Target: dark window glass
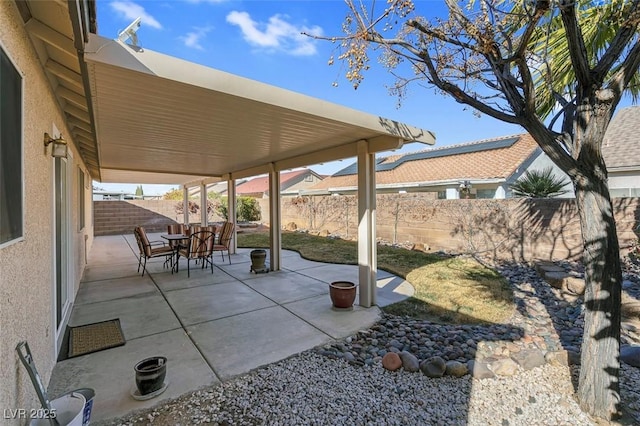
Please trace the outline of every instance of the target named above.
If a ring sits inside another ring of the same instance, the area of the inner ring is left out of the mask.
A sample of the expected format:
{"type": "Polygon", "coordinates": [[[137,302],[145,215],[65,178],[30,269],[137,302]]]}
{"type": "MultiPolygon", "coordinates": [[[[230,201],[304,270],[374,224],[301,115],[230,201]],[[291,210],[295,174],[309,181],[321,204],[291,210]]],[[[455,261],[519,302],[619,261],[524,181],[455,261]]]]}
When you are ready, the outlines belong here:
{"type": "Polygon", "coordinates": [[[0,47],[0,245],[23,236],[23,191],[22,136],[22,77],[13,65],[4,51],[0,47]]]}

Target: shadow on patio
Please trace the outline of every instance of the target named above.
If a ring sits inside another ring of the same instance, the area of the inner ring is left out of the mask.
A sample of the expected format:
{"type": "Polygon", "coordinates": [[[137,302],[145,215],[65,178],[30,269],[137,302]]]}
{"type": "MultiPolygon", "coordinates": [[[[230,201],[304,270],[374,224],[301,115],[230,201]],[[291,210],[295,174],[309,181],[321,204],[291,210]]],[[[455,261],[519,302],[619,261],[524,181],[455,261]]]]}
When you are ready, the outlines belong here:
{"type": "MultiPolygon", "coordinates": [[[[96,237],[69,322],[69,327],[119,318],[127,343],[123,346],[57,362],[49,384],[49,393],[52,397],[80,387],[94,388],[96,392],[92,415],[92,422],[122,416],[197,389],[212,385],[327,342],[350,335],[373,324],[381,316],[377,306],[367,309],[357,306],[350,312],[332,311],[328,291],[328,283],[337,280],[359,281],[357,266],[328,264],[304,260],[295,252],[283,251],[283,271],[257,275],[250,272],[249,249],[240,249],[229,265],[216,256],[214,270],[194,268],[187,279],[186,265],[180,265],[180,272],[172,274],[159,258],[146,264],[149,273],[142,277],[137,272],[137,248],[133,235],[96,237]],[[134,365],[145,357],[161,355],[168,357],[167,377],[168,387],[164,393],[147,401],[137,401],[130,394],[135,388],[134,365]]],[[[413,294],[413,287],[403,280],[383,271],[378,271],[378,304],[382,306],[401,300],[413,294]]]]}

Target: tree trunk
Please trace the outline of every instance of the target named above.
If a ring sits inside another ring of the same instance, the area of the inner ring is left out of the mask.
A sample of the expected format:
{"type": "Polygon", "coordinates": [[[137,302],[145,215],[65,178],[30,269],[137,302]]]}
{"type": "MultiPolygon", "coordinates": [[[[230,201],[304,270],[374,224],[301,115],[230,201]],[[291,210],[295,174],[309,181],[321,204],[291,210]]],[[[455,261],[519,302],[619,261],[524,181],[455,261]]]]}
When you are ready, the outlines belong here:
{"type": "MultiPolygon", "coordinates": [[[[585,297],[585,318],[578,392],[578,397],[582,409],[594,416],[609,420],[620,413],[619,368],[621,285],[622,278],[619,254],[619,245],[606,176],[598,176],[592,168],[587,176],[583,174],[574,183],[584,246],[583,258],[586,284],[585,297]]],[[[596,155],[589,159],[596,164],[605,166],[600,157],[596,155]]]]}

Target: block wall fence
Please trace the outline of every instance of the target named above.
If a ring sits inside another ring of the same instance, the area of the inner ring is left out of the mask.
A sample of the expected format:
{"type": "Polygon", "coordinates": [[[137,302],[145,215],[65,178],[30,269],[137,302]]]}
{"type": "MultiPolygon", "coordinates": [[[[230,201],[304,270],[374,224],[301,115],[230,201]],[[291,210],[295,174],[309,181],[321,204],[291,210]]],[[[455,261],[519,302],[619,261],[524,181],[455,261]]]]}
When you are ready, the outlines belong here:
{"type": "MultiPolygon", "coordinates": [[[[376,221],[376,233],[379,240],[406,245],[416,245],[430,251],[473,252],[508,260],[527,261],[537,258],[548,259],[578,259],[583,251],[577,210],[574,199],[434,200],[430,194],[410,193],[406,194],[381,194],[377,196],[376,221]]],[[[356,239],[358,216],[356,196],[342,195],[338,196],[282,197],[282,224],[285,229],[304,229],[324,235],[333,234],[348,239],[356,239]]],[[[151,232],[164,231],[169,223],[182,223],[181,201],[159,200],[134,200],[130,201],[94,201],[94,235],[129,234],[139,224],[151,232]]],[[[618,198],[613,200],[617,231],[622,249],[630,246],[638,237],[634,230],[640,222],[640,198],[618,198]]],[[[268,199],[259,199],[263,223],[269,224],[268,199]]],[[[190,214],[190,223],[200,223],[200,213],[190,214]]],[[[209,222],[223,221],[221,217],[210,215],[209,222]]]]}

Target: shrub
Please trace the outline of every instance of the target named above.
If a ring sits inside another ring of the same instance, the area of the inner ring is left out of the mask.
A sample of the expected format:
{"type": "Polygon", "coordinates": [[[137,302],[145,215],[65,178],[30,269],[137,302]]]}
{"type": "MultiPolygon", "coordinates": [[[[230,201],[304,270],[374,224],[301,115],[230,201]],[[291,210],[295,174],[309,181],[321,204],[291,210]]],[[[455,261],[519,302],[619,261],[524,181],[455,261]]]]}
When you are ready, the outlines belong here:
{"type": "Polygon", "coordinates": [[[563,189],[566,183],[564,179],[556,177],[553,173],[551,166],[541,171],[534,170],[528,171],[513,184],[510,187],[516,197],[545,198],[549,198],[561,195],[569,192],[563,189]]]}

